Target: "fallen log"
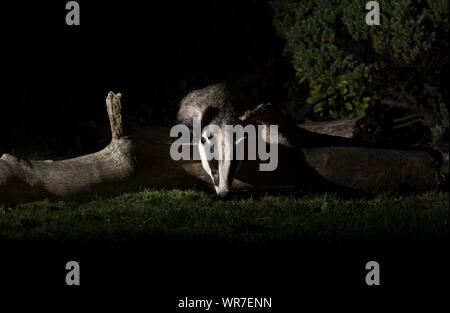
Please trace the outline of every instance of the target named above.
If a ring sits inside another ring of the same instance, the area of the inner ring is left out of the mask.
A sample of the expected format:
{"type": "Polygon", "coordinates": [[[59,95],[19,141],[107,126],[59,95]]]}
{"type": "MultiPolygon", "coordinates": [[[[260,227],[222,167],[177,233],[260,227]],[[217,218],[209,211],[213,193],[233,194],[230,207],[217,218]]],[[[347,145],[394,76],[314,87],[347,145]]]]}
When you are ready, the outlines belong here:
{"type": "Polygon", "coordinates": [[[317,122],[303,124],[299,124],[298,126],[305,129],[316,133],[336,136],[348,138],[360,141],[377,143],[382,141],[382,136],[380,126],[376,120],[370,117],[358,117],[350,119],[336,120],[333,121],[317,122]]]}
{"type": "MultiPolygon", "coordinates": [[[[169,129],[160,127],[143,127],[133,134],[122,118],[121,95],[110,92],[106,98],[107,110],[111,127],[112,138],[110,144],[104,149],[98,152],[72,159],[57,161],[36,161],[24,159],[5,153],[0,159],[0,203],[12,204],[43,199],[73,199],[82,200],[97,196],[110,196],[146,188],[184,188],[213,189],[209,176],[204,172],[199,161],[175,161],[171,159],[169,151],[172,140],[169,136],[169,129]]],[[[331,188],[375,194],[399,191],[425,191],[439,188],[440,181],[439,168],[435,159],[425,151],[410,151],[366,148],[362,147],[339,145],[316,147],[333,141],[334,137],[321,135],[301,128],[289,122],[282,116],[266,110],[261,113],[250,114],[245,118],[261,123],[280,124],[278,168],[272,172],[259,172],[259,161],[244,161],[240,171],[233,183],[233,189],[255,189],[288,186],[331,188]]]]}

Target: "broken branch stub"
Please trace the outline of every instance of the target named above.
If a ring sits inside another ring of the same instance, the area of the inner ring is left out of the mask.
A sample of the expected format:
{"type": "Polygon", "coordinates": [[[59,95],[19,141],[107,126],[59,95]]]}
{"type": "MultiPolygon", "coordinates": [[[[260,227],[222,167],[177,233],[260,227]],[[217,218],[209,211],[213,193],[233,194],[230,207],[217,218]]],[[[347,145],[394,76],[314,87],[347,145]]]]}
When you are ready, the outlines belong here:
{"type": "Polygon", "coordinates": [[[107,111],[110,123],[112,138],[117,139],[124,137],[124,132],[122,112],[121,93],[116,94],[110,91],[106,99],[107,111]]]}

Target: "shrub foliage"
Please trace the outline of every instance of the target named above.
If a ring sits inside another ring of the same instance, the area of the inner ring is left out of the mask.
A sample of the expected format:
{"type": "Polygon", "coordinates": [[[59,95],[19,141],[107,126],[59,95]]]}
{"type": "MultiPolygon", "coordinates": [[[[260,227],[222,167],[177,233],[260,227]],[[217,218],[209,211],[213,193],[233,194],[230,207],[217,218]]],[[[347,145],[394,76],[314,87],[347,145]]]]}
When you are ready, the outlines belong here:
{"type": "Polygon", "coordinates": [[[312,106],[314,117],[320,119],[336,119],[364,115],[369,107],[383,105],[404,107],[411,111],[419,111],[423,113],[429,126],[442,124],[444,113],[441,108],[448,106],[448,91],[443,82],[448,73],[448,0],[400,0],[396,1],[380,0],[380,26],[368,26],[365,21],[365,17],[368,12],[365,8],[367,0],[302,0],[297,1],[273,0],[271,4],[274,11],[273,22],[279,34],[285,41],[284,54],[289,57],[296,71],[296,80],[308,90],[307,103],[312,106]]]}

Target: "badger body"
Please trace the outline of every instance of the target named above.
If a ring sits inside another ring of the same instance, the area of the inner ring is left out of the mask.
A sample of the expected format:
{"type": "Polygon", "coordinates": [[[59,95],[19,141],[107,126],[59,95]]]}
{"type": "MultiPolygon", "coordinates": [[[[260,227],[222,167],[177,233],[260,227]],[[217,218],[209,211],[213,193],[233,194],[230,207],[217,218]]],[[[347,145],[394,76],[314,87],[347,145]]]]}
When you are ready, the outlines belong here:
{"type": "Polygon", "coordinates": [[[199,119],[201,128],[201,134],[200,138],[192,138],[194,144],[198,144],[199,151],[203,169],[206,171],[211,178],[218,196],[225,197],[230,191],[233,179],[239,168],[239,161],[233,159],[229,161],[223,156],[229,152],[231,147],[234,147],[239,139],[229,135],[225,130],[226,125],[233,125],[241,124],[239,118],[250,106],[249,101],[241,94],[226,83],[218,83],[199,90],[191,91],[181,102],[177,118],[178,123],[184,124],[192,130],[195,119],[199,119]],[[211,159],[207,159],[207,153],[206,149],[210,149],[212,139],[215,143],[216,151],[209,151],[216,156],[211,159]],[[216,133],[212,125],[213,125],[222,131],[216,133]]]}

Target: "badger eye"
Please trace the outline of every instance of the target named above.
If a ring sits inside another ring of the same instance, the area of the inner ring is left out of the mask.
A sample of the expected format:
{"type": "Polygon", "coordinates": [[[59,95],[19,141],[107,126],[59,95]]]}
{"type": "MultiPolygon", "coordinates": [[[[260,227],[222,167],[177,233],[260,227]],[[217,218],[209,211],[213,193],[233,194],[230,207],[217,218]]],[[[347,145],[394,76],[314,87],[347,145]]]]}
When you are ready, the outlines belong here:
{"type": "Polygon", "coordinates": [[[213,170],[212,175],[213,181],[215,186],[219,186],[219,179],[220,181],[219,177],[218,172],[214,171],[213,170]]]}
{"type": "Polygon", "coordinates": [[[201,137],[201,143],[204,144],[206,143],[206,141],[205,137],[201,137]]]}
{"type": "Polygon", "coordinates": [[[208,139],[210,140],[214,135],[215,134],[211,133],[208,135],[208,139]]]}

